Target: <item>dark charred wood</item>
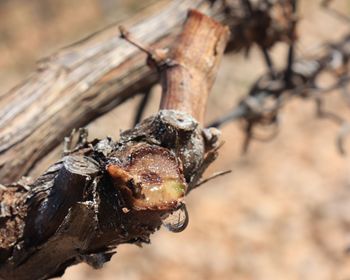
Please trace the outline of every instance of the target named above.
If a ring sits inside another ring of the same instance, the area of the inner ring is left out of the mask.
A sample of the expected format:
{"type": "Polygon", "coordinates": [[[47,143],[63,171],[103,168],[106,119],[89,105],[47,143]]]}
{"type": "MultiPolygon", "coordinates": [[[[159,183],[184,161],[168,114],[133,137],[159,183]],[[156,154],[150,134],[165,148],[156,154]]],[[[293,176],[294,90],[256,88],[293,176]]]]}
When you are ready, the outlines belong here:
{"type": "MultiPolygon", "coordinates": [[[[75,128],[83,127],[93,120],[116,107],[129,98],[141,92],[146,92],[159,80],[156,71],[149,69],[144,62],[145,54],[118,37],[119,32],[117,24],[108,28],[61,50],[38,63],[37,69],[22,83],[0,97],[0,182],[8,184],[17,180],[28,173],[39,160],[43,158],[55,147],[75,128]]],[[[228,50],[236,51],[249,48],[255,43],[270,47],[276,42],[285,40],[288,36],[289,28],[280,23],[274,9],[285,7],[277,1],[276,5],[267,8],[263,5],[265,1],[256,1],[259,3],[253,6],[253,16],[247,19],[239,1],[177,0],[179,1],[165,1],[138,15],[137,20],[133,19],[123,22],[134,37],[154,48],[168,48],[176,39],[181,25],[185,20],[188,9],[196,9],[216,18],[221,22],[229,26],[231,34],[228,50]],[[258,24],[261,17],[266,18],[264,28],[258,24]],[[270,32],[263,32],[265,27],[270,32]]],[[[183,54],[177,52],[179,56],[186,55],[186,47],[183,54]]],[[[178,73],[184,70],[174,68],[178,73]]],[[[202,95],[205,97],[206,88],[202,95]]]]}
{"type": "MultiPolygon", "coordinates": [[[[44,174],[34,181],[23,181],[0,188],[0,252],[0,279],[44,279],[61,275],[69,265],[81,262],[85,262],[96,268],[100,268],[115,252],[116,247],[120,244],[129,243],[138,245],[150,242],[150,235],[162,226],[162,221],[178,211],[183,211],[185,218],[182,224],[171,225],[167,222],[166,226],[173,231],[181,231],[186,227],[188,220],[184,202],[185,195],[195,186],[206,168],[217,156],[218,131],[214,129],[204,129],[194,116],[201,116],[206,104],[205,99],[201,104],[188,112],[185,103],[182,109],[180,101],[176,103],[176,110],[161,110],[156,114],[121,134],[118,143],[108,138],[86,142],[86,132],[81,130],[77,145],[72,148],[72,137],[68,137],[63,158],[47,170],[44,174]]],[[[183,32],[189,32],[201,42],[209,32],[201,29],[216,30],[212,33],[213,41],[220,42],[220,48],[215,44],[209,44],[209,50],[205,53],[206,61],[212,61],[212,68],[197,66],[193,79],[203,84],[209,91],[213,80],[207,77],[214,77],[228,37],[227,28],[208,17],[192,10],[183,32]]],[[[198,89],[189,84],[187,99],[197,99],[198,89]]],[[[191,65],[191,56],[187,55],[185,62],[183,57],[179,56],[176,61],[179,65],[191,65]]],[[[163,98],[176,99],[177,90],[163,91],[163,98]]],[[[183,81],[178,77],[170,84],[177,89],[183,81]]],[[[183,40],[182,44],[191,49],[192,40],[183,40]]],[[[184,33],[181,38],[191,38],[184,33]]],[[[178,92],[181,97],[183,92],[178,92]]]]}

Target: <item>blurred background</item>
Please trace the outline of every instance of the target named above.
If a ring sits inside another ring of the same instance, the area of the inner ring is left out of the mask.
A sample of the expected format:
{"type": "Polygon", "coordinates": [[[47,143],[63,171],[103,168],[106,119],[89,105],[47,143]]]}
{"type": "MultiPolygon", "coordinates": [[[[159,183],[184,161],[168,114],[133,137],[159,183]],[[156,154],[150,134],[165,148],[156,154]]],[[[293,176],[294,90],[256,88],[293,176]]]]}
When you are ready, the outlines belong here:
{"type": "MultiPolygon", "coordinates": [[[[282,110],[280,134],[268,143],[253,142],[247,154],[241,155],[243,136],[239,123],[227,124],[222,130],[225,143],[218,159],[207,172],[207,176],[217,171],[232,169],[232,173],[208,183],[192,193],[187,199],[190,223],[186,231],[175,234],[162,229],[151,237],[152,243],[141,248],[130,245],[119,246],[116,255],[100,270],[94,270],[83,264],[69,268],[62,279],[167,279],[286,279],[344,279],[350,279],[350,160],[336,152],[335,139],[339,127],[326,120],[316,118],[314,101],[294,99],[282,110]]],[[[0,0],[0,94],[5,92],[25,78],[36,66],[36,61],[69,44],[110,24],[129,18],[157,0],[127,0],[0,0]]],[[[207,122],[213,120],[231,109],[248,90],[251,84],[266,70],[259,50],[253,48],[248,58],[241,54],[228,54],[223,61],[210,100],[207,112],[207,122]]],[[[298,31],[300,39],[297,49],[299,56],[311,53],[322,43],[341,38],[349,29],[348,24],[319,9],[319,0],[301,0],[299,8],[300,21],[298,31]]],[[[120,130],[129,128],[132,124],[133,115],[129,113],[134,111],[141,97],[137,96],[111,112],[88,125],[91,138],[110,136],[117,138],[120,130]]],[[[339,93],[333,92],[327,97],[325,107],[350,121],[350,110],[340,97],[339,93]]],[[[31,175],[36,176],[59,157],[62,147],[58,147],[34,169],[31,175]]],[[[160,86],[154,86],[151,103],[147,108],[146,116],[156,112],[160,95],[160,86]]],[[[282,66],[286,53],[286,45],[278,44],[272,50],[272,57],[282,66]]],[[[346,14],[350,14],[350,0],[335,0],[334,7],[346,14]]],[[[350,151],[350,143],[346,146],[350,151]]]]}

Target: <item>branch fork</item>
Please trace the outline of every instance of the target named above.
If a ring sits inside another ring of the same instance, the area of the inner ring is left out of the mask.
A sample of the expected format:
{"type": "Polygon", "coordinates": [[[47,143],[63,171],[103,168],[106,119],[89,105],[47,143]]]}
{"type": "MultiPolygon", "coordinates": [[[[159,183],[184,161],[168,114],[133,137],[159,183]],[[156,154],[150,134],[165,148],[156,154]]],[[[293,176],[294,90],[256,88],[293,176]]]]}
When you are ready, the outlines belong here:
{"type": "MultiPolygon", "coordinates": [[[[68,266],[83,261],[97,268],[110,259],[119,244],[130,243],[138,245],[150,242],[150,235],[163,224],[169,229],[176,232],[183,230],[189,221],[184,202],[184,198],[198,183],[204,171],[217,155],[219,132],[215,129],[203,129],[201,124],[203,120],[207,96],[211,87],[229,35],[228,29],[206,16],[196,11],[190,11],[183,31],[176,45],[164,61],[176,61],[171,67],[159,67],[163,90],[163,94],[159,112],[153,116],[146,119],[133,128],[121,133],[118,143],[109,138],[87,142],[85,132],[81,130],[77,145],[73,145],[72,137],[68,138],[64,157],[52,166],[41,176],[32,183],[14,183],[0,189],[0,197],[2,201],[0,208],[0,279],[45,279],[61,275],[68,266]]],[[[124,31],[124,37],[129,38],[124,31]]]]}

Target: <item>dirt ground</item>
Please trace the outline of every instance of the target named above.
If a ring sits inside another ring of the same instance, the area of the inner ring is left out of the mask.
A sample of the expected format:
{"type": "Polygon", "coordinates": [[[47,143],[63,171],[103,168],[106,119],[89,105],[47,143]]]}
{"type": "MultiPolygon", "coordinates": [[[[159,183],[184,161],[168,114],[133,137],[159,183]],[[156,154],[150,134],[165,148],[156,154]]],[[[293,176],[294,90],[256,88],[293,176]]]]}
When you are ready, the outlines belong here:
{"type": "MultiPolygon", "coordinates": [[[[225,142],[218,159],[208,171],[208,175],[216,171],[231,169],[232,173],[210,182],[192,193],[187,199],[190,222],[188,228],[183,232],[175,234],[162,229],[152,236],[152,243],[141,248],[129,244],[118,247],[116,256],[100,270],[94,270],[83,264],[67,269],[63,279],[116,279],[139,280],[164,279],[168,280],[187,279],[226,279],[249,280],[293,279],[342,280],[350,279],[350,162],[349,157],[341,157],[336,149],[335,138],[339,128],[329,121],[316,118],[314,101],[294,99],[281,111],[281,124],[279,136],[267,143],[253,142],[247,155],[241,156],[243,134],[237,122],[224,126],[222,138],[225,142]]],[[[207,113],[207,121],[212,120],[229,110],[246,91],[248,87],[264,70],[260,52],[254,49],[248,60],[240,55],[229,55],[225,57],[212,93],[207,113]]],[[[319,1],[303,0],[299,8],[301,19],[299,30],[301,40],[298,46],[298,53],[305,55],[312,52],[318,45],[326,40],[340,38],[348,29],[347,23],[338,20],[317,8],[319,1]]],[[[132,118],[130,114],[140,97],[136,97],[89,125],[91,138],[109,135],[117,138],[119,131],[130,127],[132,118]]],[[[327,97],[325,106],[350,120],[350,111],[337,91],[327,97]]],[[[52,152],[33,172],[33,177],[58,156],[60,148],[52,152]]],[[[147,110],[147,116],[156,111],[159,98],[159,87],[154,88],[152,102],[147,110]]],[[[279,45],[273,49],[273,55],[280,65],[285,55],[285,46],[279,45]]],[[[337,8],[348,14],[350,10],[350,1],[335,0],[337,8]]],[[[21,73],[12,78],[11,83],[20,77],[21,73]]],[[[10,82],[1,88],[0,92],[10,86],[10,82]]],[[[347,146],[350,154],[350,139],[347,146]]],[[[0,80],[5,79],[1,71],[0,80]]]]}

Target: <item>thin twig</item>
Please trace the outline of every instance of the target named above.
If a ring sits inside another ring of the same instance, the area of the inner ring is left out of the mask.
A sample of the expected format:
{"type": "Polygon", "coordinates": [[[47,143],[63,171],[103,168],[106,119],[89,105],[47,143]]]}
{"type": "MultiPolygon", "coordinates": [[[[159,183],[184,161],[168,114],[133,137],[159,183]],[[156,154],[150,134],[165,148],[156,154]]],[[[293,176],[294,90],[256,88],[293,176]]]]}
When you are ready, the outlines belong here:
{"type": "Polygon", "coordinates": [[[119,26],[120,36],[120,37],[136,47],[140,50],[147,54],[148,56],[153,57],[154,53],[154,50],[148,46],[146,46],[136,40],[127,30],[124,26],[119,26]]]}
{"type": "Polygon", "coordinates": [[[210,181],[217,178],[221,176],[223,176],[232,172],[232,170],[227,170],[225,171],[220,171],[215,173],[211,175],[207,178],[204,179],[200,181],[193,187],[192,187],[190,191],[191,191],[210,181]]]}
{"type": "Polygon", "coordinates": [[[296,18],[297,0],[289,0],[291,1],[292,11],[292,20],[290,24],[291,25],[290,30],[290,37],[289,35],[290,40],[287,58],[287,64],[285,72],[285,79],[286,87],[289,88],[293,85],[291,80],[292,76],[295,48],[295,36],[296,22],[297,24],[296,18]]]}
{"type": "Polygon", "coordinates": [[[151,88],[144,93],[140,102],[137,109],[136,108],[136,113],[134,119],[133,126],[136,126],[141,120],[146,107],[150,98],[151,94],[151,88]]]}
{"type": "Polygon", "coordinates": [[[272,79],[276,79],[276,75],[275,71],[274,64],[267,48],[263,47],[261,47],[261,50],[263,54],[265,62],[268,68],[272,79]]]}
{"type": "Polygon", "coordinates": [[[218,128],[227,123],[242,118],[246,115],[247,107],[242,104],[239,105],[228,113],[228,114],[223,116],[206,126],[208,127],[214,127],[218,128]]]}

